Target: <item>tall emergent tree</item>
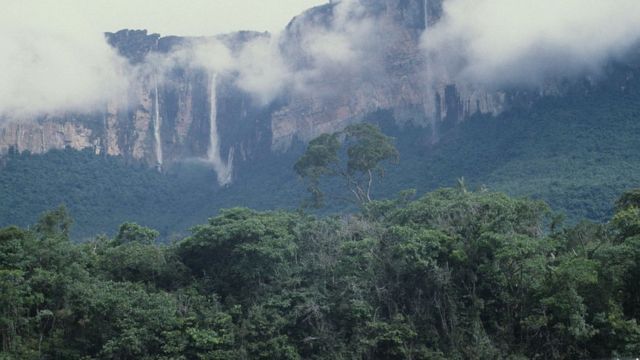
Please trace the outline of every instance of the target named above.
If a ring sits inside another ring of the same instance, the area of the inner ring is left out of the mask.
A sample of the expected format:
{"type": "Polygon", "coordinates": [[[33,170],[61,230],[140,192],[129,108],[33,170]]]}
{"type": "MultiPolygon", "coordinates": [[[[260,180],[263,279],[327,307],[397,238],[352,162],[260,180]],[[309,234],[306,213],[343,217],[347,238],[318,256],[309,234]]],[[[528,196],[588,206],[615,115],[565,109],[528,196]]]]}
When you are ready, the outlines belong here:
{"type": "Polygon", "coordinates": [[[360,206],[372,200],[371,192],[374,180],[374,174],[384,176],[384,169],[383,164],[388,161],[398,161],[399,154],[392,141],[393,139],[383,134],[377,126],[365,123],[348,126],[342,131],[321,135],[310,142],[304,154],[299,158],[294,167],[297,174],[308,182],[308,189],[311,195],[311,204],[317,207],[322,206],[324,202],[324,194],[320,187],[320,179],[324,177],[338,177],[345,181],[348,191],[353,195],[352,199],[360,206]]]}

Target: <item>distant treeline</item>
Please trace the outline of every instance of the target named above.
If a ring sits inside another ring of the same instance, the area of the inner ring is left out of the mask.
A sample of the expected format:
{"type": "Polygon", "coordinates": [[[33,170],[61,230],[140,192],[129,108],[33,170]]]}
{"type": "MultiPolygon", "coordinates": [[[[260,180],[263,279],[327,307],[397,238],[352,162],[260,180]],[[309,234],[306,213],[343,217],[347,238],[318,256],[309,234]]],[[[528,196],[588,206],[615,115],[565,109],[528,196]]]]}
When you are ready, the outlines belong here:
{"type": "MultiPolygon", "coordinates": [[[[634,76],[621,87],[617,81],[606,82],[601,86],[574,89],[564,96],[542,98],[533,104],[515,105],[500,116],[478,116],[446,129],[439,129],[438,141],[433,142],[431,129],[406,123],[399,127],[392,111],[379,111],[368,115],[365,121],[380,125],[386,134],[392,136],[400,155],[398,165],[388,167],[381,182],[377,176],[372,189],[373,198],[388,197],[406,188],[416,188],[419,195],[450,184],[463,176],[473,190],[483,186],[515,196],[524,196],[544,200],[555,210],[564,213],[572,225],[583,219],[604,222],[613,216],[613,204],[619,194],[640,184],[640,112],[640,76],[634,76]]],[[[216,175],[211,169],[186,163],[173,165],[161,173],[118,157],[96,156],[92,151],[56,150],[41,155],[12,153],[0,157],[0,226],[15,224],[25,226],[36,221],[38,214],[64,203],[76,221],[71,234],[73,240],[83,240],[101,233],[114,235],[120,223],[131,221],[159,230],[162,240],[182,237],[190,226],[204,222],[219,209],[240,206],[260,209],[295,208],[304,195],[305,187],[297,178],[292,166],[304,150],[301,143],[286,152],[271,154],[260,160],[236,161],[233,185],[222,189],[216,189],[216,175]]],[[[345,205],[329,202],[329,212],[343,212],[345,205]]]]}
{"type": "MultiPolygon", "coordinates": [[[[74,241],[84,241],[104,232],[113,236],[122,222],[131,221],[159,230],[164,241],[187,234],[186,229],[204,221],[220,208],[243,206],[260,209],[288,207],[295,208],[303,194],[303,186],[289,186],[290,190],[281,190],[274,196],[275,183],[283,183],[282,174],[295,182],[293,171],[286,172],[280,168],[271,170],[252,164],[260,176],[248,176],[237,179],[233,188],[218,188],[215,172],[211,168],[198,164],[176,164],[163,173],[139,163],[112,156],[98,156],[89,149],[79,151],[68,148],[50,151],[45,154],[36,154],[11,152],[0,157],[0,226],[14,225],[26,226],[38,220],[39,214],[64,204],[76,222],[70,234],[74,241]]],[[[282,168],[289,169],[293,160],[285,157],[282,168]]]]}
{"type": "Polygon", "coordinates": [[[242,208],[229,209],[192,230],[192,235],[169,245],[157,245],[158,232],[132,223],[124,223],[114,237],[101,236],[77,245],[68,240],[72,222],[64,208],[49,212],[29,228],[9,227],[0,230],[0,359],[501,359],[577,359],[640,355],[640,191],[626,192],[617,203],[615,215],[605,224],[582,222],[568,227],[541,202],[511,198],[500,193],[467,191],[461,182],[460,187],[438,190],[414,201],[406,193],[397,199],[369,202],[356,214],[323,218],[299,212],[258,212],[242,208]]]}

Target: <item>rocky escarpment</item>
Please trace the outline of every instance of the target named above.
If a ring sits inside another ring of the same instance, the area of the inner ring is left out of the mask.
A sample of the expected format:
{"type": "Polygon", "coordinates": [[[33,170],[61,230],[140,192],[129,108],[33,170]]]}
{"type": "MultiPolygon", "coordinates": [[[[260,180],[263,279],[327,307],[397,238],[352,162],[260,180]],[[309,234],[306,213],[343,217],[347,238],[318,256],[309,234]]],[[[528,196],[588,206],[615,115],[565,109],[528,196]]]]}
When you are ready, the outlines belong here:
{"type": "MultiPolygon", "coordinates": [[[[443,0],[361,0],[357,2],[332,3],[311,9],[292,20],[280,37],[278,51],[295,80],[288,83],[270,104],[261,103],[238,85],[237,70],[215,73],[203,66],[174,64],[160,74],[149,59],[166,57],[193,41],[207,42],[207,38],[193,39],[172,36],[166,37],[140,30],[126,30],[106,34],[107,40],[137,70],[127,92],[109,100],[105,107],[90,114],[59,113],[28,119],[3,119],[0,125],[0,153],[6,153],[11,148],[38,153],[67,146],[77,149],[91,148],[98,154],[119,156],[163,169],[178,161],[193,160],[209,163],[217,170],[220,184],[232,180],[234,163],[255,160],[274,150],[286,150],[295,139],[305,141],[321,133],[335,131],[378,110],[390,110],[398,122],[410,122],[432,128],[433,141],[437,140],[439,132],[476,113],[498,114],[508,107],[514,95],[505,91],[489,90],[469,84],[456,83],[431,64],[420,45],[429,30],[442,16],[443,0]],[[315,49],[324,40],[339,40],[345,44],[342,59],[336,49],[315,49]],[[348,3],[358,5],[356,10],[347,8],[348,3]]],[[[262,33],[240,32],[215,38],[234,52],[253,40],[270,36],[262,33]]]]}
{"type": "MultiPolygon", "coordinates": [[[[178,66],[162,70],[170,72],[161,74],[153,66],[142,64],[152,55],[163,56],[188,43],[192,39],[176,37],[161,37],[157,34],[149,34],[143,30],[123,30],[116,33],[106,33],[107,40],[137,70],[127,92],[109,100],[104,107],[90,114],[63,113],[46,115],[35,118],[3,119],[0,128],[0,153],[6,153],[12,148],[20,152],[43,153],[53,149],[68,147],[79,149],[92,148],[96,154],[107,154],[145,163],[160,168],[168,166],[177,161],[192,160],[213,164],[222,164],[231,171],[230,154],[235,153],[238,160],[248,159],[262,148],[268,149],[270,145],[269,122],[265,118],[263,109],[252,102],[249,95],[239,90],[229,76],[218,76],[203,67],[191,66],[178,66]],[[218,148],[212,151],[212,138],[218,148]]],[[[220,38],[232,47],[263,34],[243,32],[220,38]]],[[[227,183],[229,179],[222,179],[220,183],[227,183]]]]}
{"type": "MultiPolygon", "coordinates": [[[[371,112],[382,109],[393,111],[397,122],[410,122],[431,127],[436,141],[439,128],[449,127],[476,113],[499,114],[506,106],[506,96],[504,92],[490,91],[465,84],[456,84],[430,65],[420,44],[426,30],[440,19],[443,9],[443,0],[361,0],[361,7],[346,20],[353,23],[362,22],[370,34],[357,34],[357,41],[367,42],[373,39],[376,43],[372,52],[381,56],[365,66],[365,70],[375,69],[376,73],[352,71],[346,75],[339,70],[320,79],[314,84],[315,94],[301,93],[293,94],[288,105],[274,113],[272,120],[273,146],[276,150],[286,148],[295,138],[307,140],[324,132],[334,131],[361,119],[371,112]],[[366,27],[366,20],[375,19],[373,27],[366,27]]],[[[339,32],[344,30],[344,9],[339,9],[340,4],[329,4],[310,10],[294,19],[286,29],[283,46],[288,59],[294,59],[292,66],[304,69],[310,65],[308,59],[312,57],[305,46],[309,35],[319,31],[339,32]]]]}
{"type": "Polygon", "coordinates": [[[44,118],[38,121],[31,121],[9,122],[3,125],[0,131],[0,153],[7,153],[11,147],[20,152],[28,151],[32,153],[43,153],[52,149],[56,149],[63,148],[68,146],[77,149],[82,149],[92,147],[96,149],[96,153],[101,153],[101,139],[97,136],[95,128],[92,128],[90,122],[85,120],[81,121],[75,118],[68,119],[62,118],[44,118]]]}
{"type": "MultiPolygon", "coordinates": [[[[234,85],[234,74],[219,75],[203,67],[179,64],[164,70],[165,74],[158,74],[155,66],[150,66],[137,77],[138,81],[132,85],[126,111],[108,111],[107,118],[111,120],[110,124],[120,124],[112,128],[120,133],[107,134],[112,144],[106,151],[110,154],[121,154],[161,166],[184,160],[200,160],[231,169],[233,153],[237,153],[237,159],[246,160],[270,143],[268,124],[263,118],[263,109],[255,105],[250,96],[234,85]]],[[[161,37],[141,31],[126,30],[107,34],[109,42],[134,64],[141,62],[150,55],[162,57],[189,44],[193,39],[177,37],[161,37]]],[[[225,42],[229,48],[240,47],[244,43],[266,34],[241,32],[220,37],[215,40],[225,42]]],[[[115,110],[123,106],[113,106],[115,110]]],[[[219,172],[224,169],[216,168],[219,172]]]]}

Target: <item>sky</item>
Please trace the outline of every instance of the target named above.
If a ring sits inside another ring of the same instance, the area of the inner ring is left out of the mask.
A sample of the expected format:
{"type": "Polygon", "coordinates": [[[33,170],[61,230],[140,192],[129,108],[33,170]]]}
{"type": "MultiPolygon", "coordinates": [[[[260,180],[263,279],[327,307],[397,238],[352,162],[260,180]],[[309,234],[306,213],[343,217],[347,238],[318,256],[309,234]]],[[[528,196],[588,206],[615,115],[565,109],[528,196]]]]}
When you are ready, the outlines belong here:
{"type": "Polygon", "coordinates": [[[64,27],[73,28],[85,28],[89,25],[104,32],[120,30],[124,28],[143,29],[164,35],[177,35],[188,36],[209,35],[240,30],[251,30],[277,32],[283,29],[292,18],[310,7],[328,2],[327,0],[54,0],[5,0],[0,21],[7,21],[18,18],[29,18],[44,22],[53,21],[64,27]]]}
{"type": "MultiPolygon", "coordinates": [[[[2,0],[0,19],[0,117],[22,117],[27,119],[39,114],[69,111],[87,111],[104,107],[106,101],[126,92],[145,66],[132,66],[105,42],[104,33],[124,29],[143,29],[163,35],[204,36],[242,30],[271,31],[275,36],[256,38],[234,53],[214,39],[197,42],[168,54],[147,59],[147,65],[159,72],[177,62],[218,73],[231,72],[238,74],[237,85],[264,103],[290,89],[316,95],[325,91],[321,84],[337,84],[361,84],[362,80],[383,79],[387,75],[383,64],[389,45],[397,42],[396,32],[383,18],[361,17],[365,1],[343,0],[336,6],[333,22],[329,28],[316,28],[313,22],[303,23],[301,43],[312,67],[300,69],[291,66],[281,51],[278,34],[296,14],[328,0],[2,0]]],[[[448,81],[493,86],[539,85],[552,78],[598,72],[612,57],[622,57],[631,49],[640,48],[640,0],[446,0],[442,19],[423,33],[421,47],[427,57],[429,79],[436,84],[448,81]]]]}
{"type": "MultiPolygon", "coordinates": [[[[326,0],[3,0],[0,15],[0,85],[0,116],[29,118],[38,114],[62,111],[88,111],[99,107],[104,101],[124,92],[131,78],[131,71],[123,59],[105,41],[104,32],[114,32],[124,28],[145,30],[163,35],[206,36],[241,30],[280,32],[294,16],[313,6],[323,4],[326,0]]],[[[256,72],[252,66],[247,66],[245,81],[250,89],[264,90],[264,83],[280,83],[271,79],[280,73],[260,68],[257,75],[266,74],[270,76],[253,76],[256,72]]],[[[249,53],[248,57],[261,58],[272,52],[268,45],[257,44],[250,48],[256,50],[265,49],[257,55],[249,53]]],[[[216,64],[220,54],[216,52],[207,56],[207,62],[216,64]]]]}

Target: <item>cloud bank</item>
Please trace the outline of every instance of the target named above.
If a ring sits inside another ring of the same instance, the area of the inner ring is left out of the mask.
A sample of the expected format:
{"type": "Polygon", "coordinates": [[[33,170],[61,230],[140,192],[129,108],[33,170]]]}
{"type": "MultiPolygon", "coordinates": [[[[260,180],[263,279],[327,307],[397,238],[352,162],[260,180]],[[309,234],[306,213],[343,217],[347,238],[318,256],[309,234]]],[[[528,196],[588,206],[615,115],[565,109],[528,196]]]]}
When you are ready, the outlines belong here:
{"type": "MultiPolygon", "coordinates": [[[[96,29],[89,22],[79,21],[70,25],[64,17],[39,13],[29,15],[17,0],[3,5],[3,13],[0,17],[0,84],[0,116],[25,117],[65,111],[88,111],[102,104],[114,94],[122,91],[127,87],[126,64],[106,42],[102,33],[96,29]]],[[[73,17],[75,14],[64,14],[73,17]]]]}
{"type": "Polygon", "coordinates": [[[398,36],[400,32],[398,26],[388,18],[370,13],[368,8],[361,0],[345,0],[334,5],[331,16],[326,14],[326,10],[305,14],[290,31],[293,35],[289,34],[290,38],[283,38],[290,43],[282,44],[289,49],[288,56],[296,60],[290,62],[293,73],[289,74],[293,94],[316,98],[330,98],[347,93],[354,93],[363,87],[375,87],[374,84],[389,83],[391,75],[386,67],[389,56],[393,56],[395,47],[399,42],[398,36]]]}
{"type": "Polygon", "coordinates": [[[444,5],[444,18],[423,35],[422,44],[434,66],[441,66],[440,71],[444,71],[457,80],[494,85],[537,84],[550,77],[578,75],[587,72],[596,72],[611,58],[621,56],[640,40],[640,1],[636,0],[476,0],[445,0],[444,5]]]}
{"type": "Polygon", "coordinates": [[[253,96],[258,104],[265,105],[284,94],[314,97],[329,97],[352,90],[366,82],[382,81],[386,76],[383,64],[389,45],[394,43],[394,25],[381,19],[366,17],[365,8],[358,0],[348,0],[335,5],[332,18],[315,21],[306,17],[313,14],[303,14],[293,25],[297,29],[271,35],[256,36],[241,44],[235,44],[231,50],[220,38],[196,39],[168,54],[153,54],[146,63],[161,73],[169,73],[174,66],[203,68],[212,73],[230,73],[235,75],[235,85],[253,96]]]}
{"type": "MultiPolygon", "coordinates": [[[[126,92],[129,84],[145,76],[168,73],[175,67],[199,67],[214,73],[233,73],[237,87],[250,94],[263,105],[284,94],[318,97],[333,96],[366,86],[374,88],[377,83],[394,81],[392,71],[387,68],[389,56],[395,56],[396,47],[404,41],[392,20],[388,17],[371,15],[365,1],[346,0],[333,5],[332,15],[312,13],[303,14],[292,29],[276,35],[256,36],[240,45],[231,47],[220,38],[197,38],[167,54],[154,53],[138,68],[134,68],[106,43],[101,29],[89,21],[83,21],[80,13],[53,15],[42,13],[31,14],[17,2],[6,4],[0,17],[0,85],[0,117],[25,118],[70,111],[83,112],[100,109],[111,99],[126,92]]],[[[496,86],[537,85],[551,77],[576,75],[597,71],[613,57],[622,56],[640,40],[640,0],[444,0],[444,17],[422,35],[421,46],[427,55],[429,79],[496,86]]]]}

